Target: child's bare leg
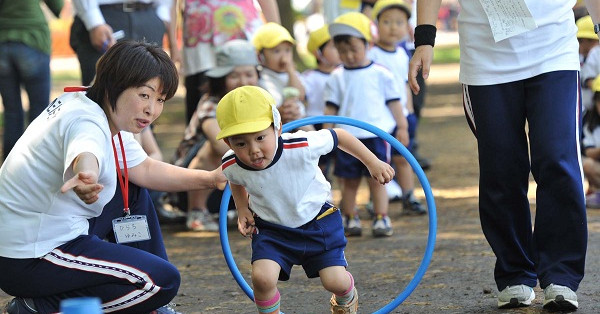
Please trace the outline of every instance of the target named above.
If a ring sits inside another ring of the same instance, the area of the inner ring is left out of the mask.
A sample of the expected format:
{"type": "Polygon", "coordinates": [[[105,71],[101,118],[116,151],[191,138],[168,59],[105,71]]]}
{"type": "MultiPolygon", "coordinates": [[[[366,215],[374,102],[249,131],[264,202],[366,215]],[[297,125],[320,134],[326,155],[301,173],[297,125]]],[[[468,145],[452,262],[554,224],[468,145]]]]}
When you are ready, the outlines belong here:
{"type": "MultiPolygon", "coordinates": [[[[210,194],[214,190],[210,189],[205,189],[201,190],[188,191],[188,211],[192,210],[207,209],[207,201],[210,194]]],[[[209,169],[209,166],[212,166],[211,158],[208,157],[209,151],[209,144],[204,144],[200,149],[195,157],[193,158],[188,167],[190,169],[198,169],[205,170],[209,169]]]]}
{"type": "Polygon", "coordinates": [[[351,274],[342,266],[333,266],[322,269],[319,273],[323,285],[325,289],[333,293],[330,303],[331,305],[332,313],[336,313],[340,312],[347,313],[356,313],[358,306],[358,295],[354,285],[354,280],[351,274]]]}
{"type": "Polygon", "coordinates": [[[381,184],[375,180],[371,178],[369,178],[368,182],[374,209],[375,215],[384,215],[384,216],[388,214],[389,201],[386,190],[385,191],[385,186],[381,184]]]}
{"type": "Polygon", "coordinates": [[[255,301],[259,313],[279,313],[279,302],[280,304],[279,292],[277,288],[277,282],[281,268],[275,261],[264,259],[260,259],[252,263],[252,282],[255,301]]]}
{"type": "Polygon", "coordinates": [[[588,157],[584,157],[582,161],[583,171],[585,176],[588,181],[589,185],[589,190],[592,192],[597,192],[600,187],[600,162],[588,157]]]}
{"type": "Polygon", "coordinates": [[[384,185],[382,185],[375,180],[371,178],[369,180],[369,186],[373,203],[375,215],[375,219],[373,222],[372,231],[373,237],[381,237],[390,236],[394,233],[391,225],[391,221],[388,215],[389,199],[384,185]]]}
{"type": "Polygon", "coordinates": [[[349,217],[353,217],[357,214],[355,210],[356,206],[356,199],[358,188],[361,182],[361,178],[340,178],[342,189],[342,198],[341,205],[343,214],[349,217]]]}
{"type": "MultiPolygon", "coordinates": [[[[189,229],[200,231],[218,231],[218,225],[212,218],[208,210],[207,204],[210,194],[214,191],[211,189],[204,189],[202,190],[187,191],[188,203],[187,211],[188,213],[188,218],[187,225],[189,229]]],[[[190,169],[212,170],[219,166],[220,160],[211,155],[210,144],[205,144],[198,152],[196,156],[193,158],[188,167],[190,169]]]]}
{"type": "Polygon", "coordinates": [[[332,266],[323,269],[319,271],[319,275],[323,286],[326,290],[333,293],[337,295],[341,295],[353,288],[353,284],[350,273],[346,271],[346,268],[342,266],[332,266]]]}
{"type": "Polygon", "coordinates": [[[402,190],[402,196],[403,214],[408,215],[421,215],[426,214],[426,210],[422,205],[415,197],[413,193],[415,187],[414,174],[413,170],[407,160],[403,156],[395,155],[392,158],[397,170],[396,178],[402,190]]]}
{"type": "Polygon", "coordinates": [[[403,192],[406,191],[413,191],[415,187],[413,170],[408,162],[404,157],[394,155],[392,158],[397,171],[396,178],[403,192]]]}

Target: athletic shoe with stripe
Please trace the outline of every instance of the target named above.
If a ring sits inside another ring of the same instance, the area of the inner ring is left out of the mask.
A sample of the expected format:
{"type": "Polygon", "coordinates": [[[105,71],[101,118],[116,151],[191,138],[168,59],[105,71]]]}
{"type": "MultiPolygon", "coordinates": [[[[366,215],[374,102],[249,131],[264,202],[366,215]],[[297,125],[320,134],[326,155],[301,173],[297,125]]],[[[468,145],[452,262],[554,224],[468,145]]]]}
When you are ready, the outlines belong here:
{"type": "Polygon", "coordinates": [[[516,285],[512,286],[508,286],[499,293],[498,298],[498,308],[503,309],[522,307],[529,306],[535,298],[535,294],[532,288],[528,286],[524,285],[516,285]]]}
{"type": "Polygon", "coordinates": [[[554,284],[551,284],[544,289],[544,299],[543,308],[552,311],[572,311],[578,309],[578,305],[577,296],[575,292],[568,287],[554,284]]]}

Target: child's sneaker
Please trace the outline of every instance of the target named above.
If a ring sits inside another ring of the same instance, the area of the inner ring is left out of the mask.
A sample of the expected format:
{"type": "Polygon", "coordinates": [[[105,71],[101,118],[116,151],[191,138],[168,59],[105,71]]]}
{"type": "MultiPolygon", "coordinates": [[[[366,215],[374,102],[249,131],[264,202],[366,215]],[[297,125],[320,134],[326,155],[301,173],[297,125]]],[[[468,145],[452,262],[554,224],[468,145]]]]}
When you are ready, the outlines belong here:
{"type": "Polygon", "coordinates": [[[188,212],[186,225],[189,230],[196,231],[219,231],[219,226],[217,222],[216,222],[208,211],[209,210],[203,210],[195,209],[188,212]]]}
{"type": "Polygon", "coordinates": [[[393,232],[393,231],[390,218],[386,215],[385,216],[381,215],[377,215],[376,219],[374,220],[373,225],[372,232],[374,237],[392,236],[393,232]]]}
{"type": "Polygon", "coordinates": [[[402,211],[402,215],[423,215],[427,213],[427,212],[421,203],[416,199],[412,193],[413,192],[408,192],[407,195],[403,195],[402,200],[403,209],[402,211]]]}
{"type": "Polygon", "coordinates": [[[524,285],[516,285],[512,286],[508,286],[499,293],[498,298],[498,308],[503,309],[522,307],[529,306],[535,298],[535,294],[532,288],[528,286],[524,285]]]}
{"type": "Polygon", "coordinates": [[[182,314],[182,313],[175,310],[175,305],[174,303],[170,303],[166,305],[161,307],[154,311],[150,312],[150,314],[182,314]]]}
{"type": "Polygon", "coordinates": [[[586,207],[592,209],[600,209],[600,192],[593,192],[586,196],[586,207]]]}
{"type": "Polygon", "coordinates": [[[544,301],[543,308],[552,311],[573,311],[578,309],[578,305],[577,296],[575,292],[568,287],[552,284],[551,284],[544,289],[544,301]]]}
{"type": "Polygon", "coordinates": [[[361,236],[362,234],[362,229],[360,220],[358,215],[354,215],[354,216],[350,218],[349,216],[343,215],[342,218],[343,225],[344,227],[344,231],[346,236],[361,236]]]}
{"type": "Polygon", "coordinates": [[[348,313],[351,314],[355,314],[357,313],[358,305],[358,294],[355,286],[354,289],[354,296],[352,300],[347,304],[343,305],[338,305],[337,302],[335,298],[335,293],[332,297],[330,301],[331,307],[331,313],[334,314],[344,314],[348,313]]]}
{"type": "Polygon", "coordinates": [[[7,303],[1,313],[13,314],[13,313],[17,314],[22,313],[36,313],[38,312],[36,308],[32,299],[26,298],[15,297],[7,303]]]}

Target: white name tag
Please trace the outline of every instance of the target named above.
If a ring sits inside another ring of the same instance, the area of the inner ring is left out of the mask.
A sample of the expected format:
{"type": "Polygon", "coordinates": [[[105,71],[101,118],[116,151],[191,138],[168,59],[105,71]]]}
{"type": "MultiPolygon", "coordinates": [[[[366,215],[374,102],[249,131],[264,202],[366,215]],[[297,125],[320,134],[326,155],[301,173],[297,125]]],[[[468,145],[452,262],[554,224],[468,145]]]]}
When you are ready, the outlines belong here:
{"type": "Polygon", "coordinates": [[[117,218],[112,221],[113,229],[117,243],[125,243],[149,240],[151,238],[148,225],[146,215],[133,215],[131,216],[117,218]]]}

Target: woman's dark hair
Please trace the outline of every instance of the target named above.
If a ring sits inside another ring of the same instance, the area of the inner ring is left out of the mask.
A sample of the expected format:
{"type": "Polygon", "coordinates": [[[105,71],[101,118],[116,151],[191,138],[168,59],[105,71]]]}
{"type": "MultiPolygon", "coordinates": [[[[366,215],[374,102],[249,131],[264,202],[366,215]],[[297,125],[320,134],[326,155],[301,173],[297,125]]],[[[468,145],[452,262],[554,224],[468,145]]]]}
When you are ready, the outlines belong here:
{"type": "Polygon", "coordinates": [[[96,75],[91,87],[87,90],[87,97],[94,101],[102,107],[106,98],[112,109],[116,110],[116,102],[119,95],[125,90],[132,87],[139,87],[148,81],[154,78],[160,78],[162,93],[166,95],[167,100],[173,97],[178,87],[179,79],[178,73],[174,64],[166,52],[160,47],[156,45],[137,41],[120,41],[110,48],[99,60],[96,66],[96,75]]]}
{"type": "Polygon", "coordinates": [[[587,112],[584,117],[584,124],[588,129],[591,132],[600,125],[600,114],[599,114],[597,109],[596,108],[596,103],[600,102],[600,92],[595,92],[593,96],[593,100],[592,109],[587,112]]]}

